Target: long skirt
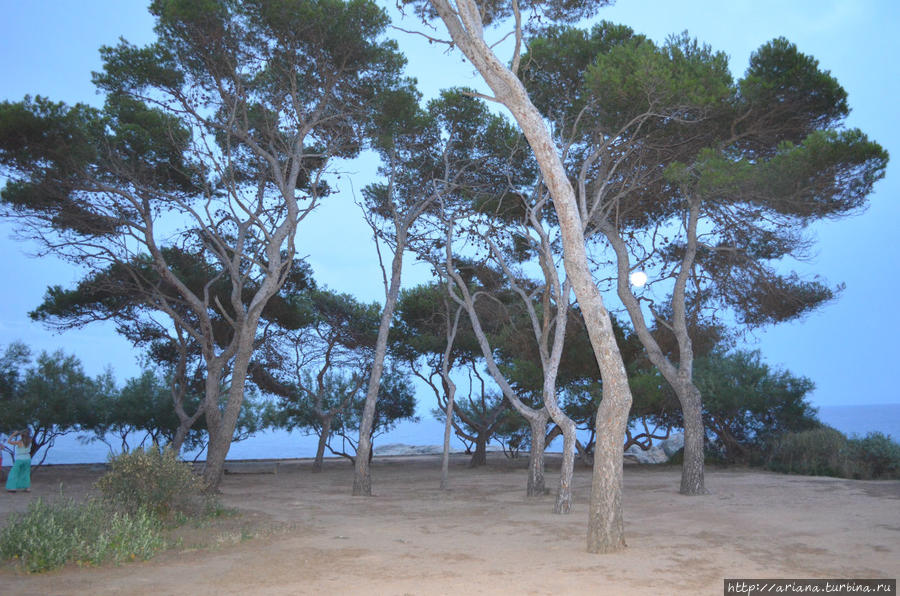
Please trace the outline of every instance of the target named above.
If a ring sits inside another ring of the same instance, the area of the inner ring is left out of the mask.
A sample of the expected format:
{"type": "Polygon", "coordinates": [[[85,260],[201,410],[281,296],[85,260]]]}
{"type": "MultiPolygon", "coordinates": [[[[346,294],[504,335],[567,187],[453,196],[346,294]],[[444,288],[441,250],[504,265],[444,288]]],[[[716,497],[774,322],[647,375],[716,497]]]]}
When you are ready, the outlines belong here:
{"type": "Polygon", "coordinates": [[[25,490],[30,488],[31,458],[19,458],[14,463],[9,473],[6,484],[6,490],[25,490]]]}

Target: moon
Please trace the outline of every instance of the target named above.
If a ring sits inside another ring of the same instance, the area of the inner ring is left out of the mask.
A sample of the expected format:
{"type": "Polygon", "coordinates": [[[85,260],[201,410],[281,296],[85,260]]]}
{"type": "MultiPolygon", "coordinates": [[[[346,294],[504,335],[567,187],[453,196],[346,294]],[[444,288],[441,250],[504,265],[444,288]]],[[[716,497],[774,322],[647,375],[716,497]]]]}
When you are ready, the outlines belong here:
{"type": "Polygon", "coordinates": [[[639,288],[644,286],[648,279],[646,274],[642,271],[634,271],[629,276],[629,280],[632,285],[639,288]]]}

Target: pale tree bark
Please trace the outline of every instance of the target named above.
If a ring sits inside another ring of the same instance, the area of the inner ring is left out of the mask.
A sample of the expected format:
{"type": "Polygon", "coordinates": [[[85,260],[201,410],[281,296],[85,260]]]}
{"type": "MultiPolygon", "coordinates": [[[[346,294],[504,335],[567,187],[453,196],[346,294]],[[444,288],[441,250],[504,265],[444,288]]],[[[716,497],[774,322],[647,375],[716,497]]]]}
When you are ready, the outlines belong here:
{"type": "Polygon", "coordinates": [[[380,322],[375,350],[359,432],[359,437],[355,462],[354,481],[352,491],[352,496],[372,496],[371,468],[370,463],[372,447],[371,442],[371,432],[374,424],[375,410],[387,349],[388,338],[394,311],[400,290],[403,254],[408,226],[397,230],[397,240],[392,261],[390,281],[386,291],[386,298],[380,322]]]}
{"type": "Polygon", "coordinates": [[[614,335],[610,316],[594,283],[585,248],[583,218],[578,209],[575,192],[569,180],[557,149],[539,111],[535,108],[517,75],[496,56],[483,37],[483,27],[477,5],[473,0],[458,0],[451,5],[450,0],[429,0],[447,28],[455,44],[477,69],[494,94],[494,98],[508,108],[519,125],[533,150],[554,204],[562,234],[565,269],[583,313],[587,330],[603,381],[603,397],[597,413],[596,426],[597,438],[589,514],[587,551],[601,553],[618,551],[625,547],[624,520],[622,509],[623,451],[624,438],[632,399],[625,368],[614,335]]]}
{"type": "Polygon", "coordinates": [[[223,474],[225,461],[230,447],[242,405],[248,368],[253,350],[256,326],[255,321],[239,332],[242,337],[237,344],[235,357],[231,369],[227,399],[224,409],[220,409],[219,402],[221,386],[213,387],[216,378],[208,380],[204,411],[206,415],[209,437],[206,467],[204,473],[204,479],[211,488],[217,487],[223,474]]]}
{"type": "MultiPolygon", "coordinates": [[[[375,412],[387,350],[388,338],[395,308],[399,296],[401,281],[403,254],[407,247],[410,231],[415,222],[428,208],[436,198],[436,194],[432,193],[418,199],[403,212],[394,199],[393,179],[388,190],[391,214],[392,256],[390,280],[384,275],[385,303],[382,313],[360,426],[352,492],[352,496],[372,496],[371,464],[372,450],[371,437],[374,424],[375,412]]],[[[375,221],[366,218],[373,230],[377,249],[379,235],[375,221]]]]}
{"type": "Polygon", "coordinates": [[[549,419],[549,414],[544,407],[528,418],[532,437],[529,459],[529,472],[526,489],[526,496],[541,496],[547,493],[545,478],[545,464],[546,432],[549,419]]]}
{"type": "Polygon", "coordinates": [[[527,496],[539,496],[545,494],[544,471],[544,443],[549,415],[545,406],[539,409],[531,408],[520,400],[500,370],[493,356],[493,350],[482,326],[475,304],[476,296],[471,293],[465,281],[459,274],[454,264],[452,241],[454,228],[452,216],[444,216],[445,233],[445,262],[441,273],[445,276],[449,295],[454,301],[466,310],[477,342],[485,359],[488,371],[514,409],[528,421],[532,435],[532,447],[529,454],[529,473],[526,489],[527,496]]]}
{"type": "Polygon", "coordinates": [[[570,513],[572,505],[572,490],[576,437],[576,424],[559,406],[556,388],[556,382],[564,347],[568,317],[571,287],[568,281],[560,282],[559,274],[554,262],[551,239],[539,217],[545,206],[546,197],[542,197],[534,205],[524,204],[527,214],[528,226],[538,237],[536,244],[539,262],[545,281],[542,296],[542,309],[543,317],[539,317],[534,307],[533,298],[517,281],[498,246],[489,237],[487,240],[495,259],[506,274],[513,289],[521,298],[529,316],[539,353],[543,376],[542,398],[545,408],[563,435],[563,457],[554,512],[561,514],[570,513]]]}
{"type": "Polygon", "coordinates": [[[443,491],[449,489],[449,466],[450,444],[452,431],[455,400],[456,386],[450,375],[450,359],[461,313],[461,308],[457,308],[451,325],[449,318],[450,305],[445,301],[446,311],[448,315],[446,337],[446,348],[441,359],[441,378],[446,391],[447,401],[445,412],[445,425],[443,439],[442,462],[440,487],[443,491]]]}
{"type": "Polygon", "coordinates": [[[693,344],[689,334],[686,307],[686,287],[692,271],[698,248],[697,227],[700,215],[700,201],[690,200],[688,218],[685,223],[686,247],[680,263],[673,290],[671,323],[665,323],[675,336],[678,349],[678,364],[673,363],[664,353],[650,331],[639,303],[628,284],[630,261],[628,248],[623,238],[609,221],[604,221],[598,226],[616,253],[618,268],[618,295],[625,306],[639,339],[646,350],[651,363],[657,368],[676,393],[683,412],[685,440],[680,493],[687,495],[699,495],[708,494],[704,479],[704,461],[705,429],[702,417],[702,396],[693,381],[693,344]]]}

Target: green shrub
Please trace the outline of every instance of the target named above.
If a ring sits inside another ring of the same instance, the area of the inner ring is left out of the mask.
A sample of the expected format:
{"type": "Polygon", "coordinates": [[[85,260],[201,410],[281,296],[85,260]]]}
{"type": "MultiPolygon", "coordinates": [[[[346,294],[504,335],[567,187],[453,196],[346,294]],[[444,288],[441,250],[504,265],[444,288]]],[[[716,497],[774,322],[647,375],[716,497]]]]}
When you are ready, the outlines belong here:
{"type": "Polygon", "coordinates": [[[139,449],[116,456],[110,459],[108,472],[98,480],[97,485],[107,503],[120,510],[130,513],[146,510],[160,516],[167,516],[176,514],[197,515],[214,506],[213,498],[207,493],[202,479],[195,474],[190,465],[179,460],[174,452],[168,449],[161,452],[154,447],[145,450],[139,449]]]}
{"type": "Polygon", "coordinates": [[[7,524],[0,532],[0,555],[5,559],[18,561],[29,572],[40,572],[56,568],[71,562],[81,565],[95,565],[110,561],[116,563],[136,559],[147,559],[164,546],[158,519],[144,510],[133,514],[111,511],[97,499],[79,503],[66,499],[50,503],[38,499],[30,504],[25,514],[12,514],[7,524]]]}
{"type": "Polygon", "coordinates": [[[867,479],[890,478],[900,478],[900,445],[885,434],[878,432],[873,432],[860,439],[856,438],[850,440],[852,451],[852,471],[855,478],[867,479]]]}
{"type": "Polygon", "coordinates": [[[848,439],[836,429],[824,425],[816,429],[799,432],[790,432],[782,434],[773,441],[766,465],[773,470],[792,474],[838,476],[847,477],[851,467],[851,448],[848,439]]]}

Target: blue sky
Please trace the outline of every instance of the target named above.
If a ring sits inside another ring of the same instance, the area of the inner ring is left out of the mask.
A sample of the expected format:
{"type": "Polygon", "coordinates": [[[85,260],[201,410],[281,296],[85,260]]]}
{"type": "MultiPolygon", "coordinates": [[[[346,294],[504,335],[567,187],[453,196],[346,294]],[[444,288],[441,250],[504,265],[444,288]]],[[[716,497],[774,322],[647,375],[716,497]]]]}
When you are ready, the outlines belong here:
{"type": "MultiPolygon", "coordinates": [[[[898,265],[900,258],[895,231],[900,220],[898,164],[893,162],[872,196],[870,209],[860,216],[817,226],[813,231],[817,241],[814,259],[796,265],[801,274],[820,274],[833,284],[845,282],[848,286],[838,300],[801,321],[768,329],[747,338],[747,346],[760,349],[769,363],[813,379],[818,387],[811,398],[815,405],[900,403],[900,393],[892,374],[900,354],[894,336],[900,329],[898,265]]],[[[601,18],[626,24],[656,40],[687,30],[693,36],[730,55],[733,74],[740,77],[753,50],[774,37],[785,36],[821,62],[848,91],[852,112],[847,125],[861,128],[900,161],[900,122],[896,107],[900,93],[900,4],[892,0],[689,1],[619,0],[616,6],[601,11],[601,18]]],[[[98,48],[123,37],[138,45],[152,40],[152,21],[141,0],[44,0],[38,1],[0,0],[0,100],[18,100],[27,93],[70,102],[101,103],[90,82],[90,72],[100,67],[98,48]]],[[[51,258],[32,259],[25,254],[35,248],[11,239],[12,227],[0,221],[0,277],[6,285],[0,305],[0,346],[19,338],[40,351],[61,348],[78,355],[92,375],[111,364],[120,380],[137,372],[134,351],[107,326],[94,326],[60,335],[28,321],[27,312],[37,306],[48,284],[72,285],[82,273],[51,258]]],[[[308,257],[319,280],[333,289],[352,293],[365,300],[381,300],[383,293],[369,233],[352,198],[370,180],[373,164],[365,160],[347,166],[342,191],[301,227],[298,242],[301,254],[308,257]]],[[[484,88],[458,54],[445,55],[441,47],[400,32],[392,32],[410,59],[408,73],[418,79],[426,98],[442,88],[459,85],[484,88]]],[[[405,274],[408,285],[426,279],[427,271],[414,265],[405,274]]],[[[398,25],[411,30],[417,24],[409,17],[398,25]]]]}

